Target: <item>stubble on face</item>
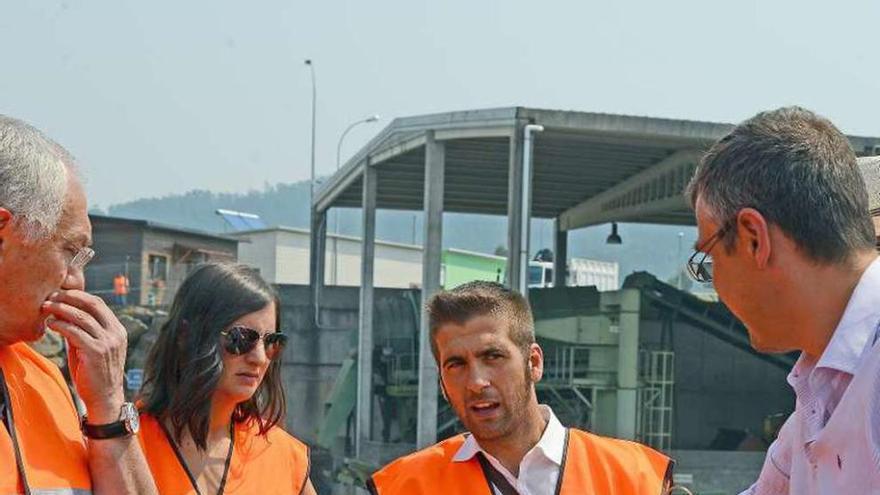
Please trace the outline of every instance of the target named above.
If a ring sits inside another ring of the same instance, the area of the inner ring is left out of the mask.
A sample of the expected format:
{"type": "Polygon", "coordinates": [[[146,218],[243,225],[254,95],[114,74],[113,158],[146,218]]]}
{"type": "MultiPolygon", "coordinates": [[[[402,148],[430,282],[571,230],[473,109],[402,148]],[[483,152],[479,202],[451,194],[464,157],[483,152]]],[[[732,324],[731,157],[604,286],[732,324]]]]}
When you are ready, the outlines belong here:
{"type": "Polygon", "coordinates": [[[438,333],[438,342],[443,359],[452,358],[459,363],[451,367],[442,362],[444,386],[448,400],[466,428],[478,441],[489,442],[496,441],[518,434],[530,415],[529,407],[533,401],[533,381],[530,374],[528,354],[511,342],[506,329],[491,318],[484,317],[459,325],[450,325],[442,328],[438,333]],[[478,373],[485,384],[476,392],[472,373],[478,373]],[[479,406],[492,405],[484,410],[479,406]]]}

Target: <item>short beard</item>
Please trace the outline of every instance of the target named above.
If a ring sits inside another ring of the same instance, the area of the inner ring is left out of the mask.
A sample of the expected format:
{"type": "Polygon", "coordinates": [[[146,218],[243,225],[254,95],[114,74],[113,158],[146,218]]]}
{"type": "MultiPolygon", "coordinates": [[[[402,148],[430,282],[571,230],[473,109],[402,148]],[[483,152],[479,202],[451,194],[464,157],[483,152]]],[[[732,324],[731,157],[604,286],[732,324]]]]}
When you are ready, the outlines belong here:
{"type": "MultiPolygon", "coordinates": [[[[495,431],[492,435],[482,437],[478,436],[470,426],[465,424],[465,427],[474,435],[478,442],[481,440],[486,441],[497,441],[517,434],[522,421],[527,417],[526,410],[531,399],[534,383],[531,377],[530,369],[528,365],[529,362],[527,358],[524,362],[524,385],[512,398],[509,411],[508,423],[504,429],[495,431]]],[[[460,419],[466,417],[467,410],[463,412],[466,414],[460,416],[460,419]]]]}

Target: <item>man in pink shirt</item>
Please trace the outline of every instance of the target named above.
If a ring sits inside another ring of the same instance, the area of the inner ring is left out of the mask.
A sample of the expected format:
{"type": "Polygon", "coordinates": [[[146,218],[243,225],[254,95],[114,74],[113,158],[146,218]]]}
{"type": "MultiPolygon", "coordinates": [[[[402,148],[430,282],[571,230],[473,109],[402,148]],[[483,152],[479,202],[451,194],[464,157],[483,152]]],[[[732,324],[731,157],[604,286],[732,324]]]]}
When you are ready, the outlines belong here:
{"type": "Polygon", "coordinates": [[[759,479],[745,494],[880,494],[880,308],[880,266],[875,249],[876,238],[868,209],[868,195],[848,139],[826,119],[804,109],[793,107],[761,113],[736,127],[708,151],[686,191],[697,217],[699,237],[688,267],[695,279],[712,283],[722,300],[748,328],[752,345],[761,352],[802,351],[788,379],[796,394],[796,407],[770,448],[759,479]]]}

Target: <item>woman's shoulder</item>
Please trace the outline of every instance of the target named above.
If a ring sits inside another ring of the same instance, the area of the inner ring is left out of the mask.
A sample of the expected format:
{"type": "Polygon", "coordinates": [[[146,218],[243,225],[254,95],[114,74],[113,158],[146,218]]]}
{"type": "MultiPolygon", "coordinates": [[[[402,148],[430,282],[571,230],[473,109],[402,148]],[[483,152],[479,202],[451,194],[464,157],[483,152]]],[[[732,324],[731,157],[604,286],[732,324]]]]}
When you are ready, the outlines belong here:
{"type": "Polygon", "coordinates": [[[307,451],[308,447],[305,443],[286,431],[282,428],[276,425],[269,430],[266,435],[269,440],[283,444],[289,448],[298,450],[307,451]]]}
{"type": "Polygon", "coordinates": [[[281,427],[277,425],[273,426],[261,436],[259,425],[255,422],[251,421],[240,424],[239,428],[244,431],[250,438],[260,439],[269,445],[274,449],[283,449],[302,456],[308,456],[308,445],[286,431],[281,427]]]}

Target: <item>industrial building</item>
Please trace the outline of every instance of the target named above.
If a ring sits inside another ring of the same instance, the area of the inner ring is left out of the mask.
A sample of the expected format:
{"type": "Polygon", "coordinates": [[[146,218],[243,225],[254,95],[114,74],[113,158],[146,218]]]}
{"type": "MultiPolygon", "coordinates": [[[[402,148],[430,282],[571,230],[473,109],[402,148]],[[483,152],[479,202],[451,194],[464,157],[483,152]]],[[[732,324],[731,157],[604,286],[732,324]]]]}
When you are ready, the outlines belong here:
{"type": "MultiPolygon", "coordinates": [[[[238,231],[227,234],[239,240],[239,261],[258,269],[262,277],[272,284],[309,284],[310,234],[308,230],[281,226],[238,231]]],[[[376,240],[376,287],[407,288],[418,286],[421,280],[422,247],[413,245],[376,240]]],[[[325,278],[327,285],[360,286],[361,239],[344,235],[330,234],[327,236],[325,278]]]]}
{"type": "MultiPolygon", "coordinates": [[[[227,235],[239,240],[238,261],[258,270],[263,278],[273,284],[309,284],[310,234],[307,230],[281,226],[231,231],[227,235]]],[[[386,288],[420,288],[422,273],[422,246],[376,240],[375,245],[375,286],[386,288]]],[[[505,281],[506,257],[453,248],[443,250],[441,269],[441,286],[451,288],[471,280],[490,280],[500,282],[505,281]]],[[[326,247],[325,284],[331,286],[360,286],[362,241],[359,237],[328,233],[326,247]]],[[[569,285],[593,285],[605,290],[618,288],[618,268],[617,263],[582,259],[570,259],[568,270],[569,285]]],[[[535,278],[529,285],[539,287],[552,282],[547,274],[552,273],[553,263],[530,261],[530,273],[535,278]]]]}
{"type": "MultiPolygon", "coordinates": [[[[729,451],[764,448],[773,435],[773,419],[791,412],[793,395],[784,380],[794,356],[764,356],[752,351],[744,328],[721,304],[700,300],[644,274],[629,277],[617,292],[562,286],[528,291],[530,218],[555,219],[555,274],[564,273],[568,259],[568,231],[616,221],[693,225],[695,220],[681,193],[704,150],[733,127],[728,124],[513,107],[418,116],[394,120],[319,188],[313,200],[310,287],[286,287],[285,325],[294,333],[285,377],[293,393],[289,424],[296,434],[324,448],[316,464],[339,493],[356,488],[370,470],[399,455],[429,445],[461,428],[439,395],[437,370],[430,351],[422,302],[443,285],[442,215],[445,211],[505,215],[508,219],[506,281],[528,295],[535,309],[537,334],[547,357],[547,377],[539,386],[540,394],[568,424],[619,437],[640,440],[677,456],[682,484],[704,491],[732,492],[754,477],[764,455],[729,451]],[[376,208],[423,211],[425,221],[421,290],[396,290],[376,288],[376,208]],[[326,283],[327,214],[334,207],[362,207],[363,217],[360,288],[335,288],[326,283]]],[[[872,155],[880,146],[880,138],[849,137],[858,156],[872,155]]]]}

